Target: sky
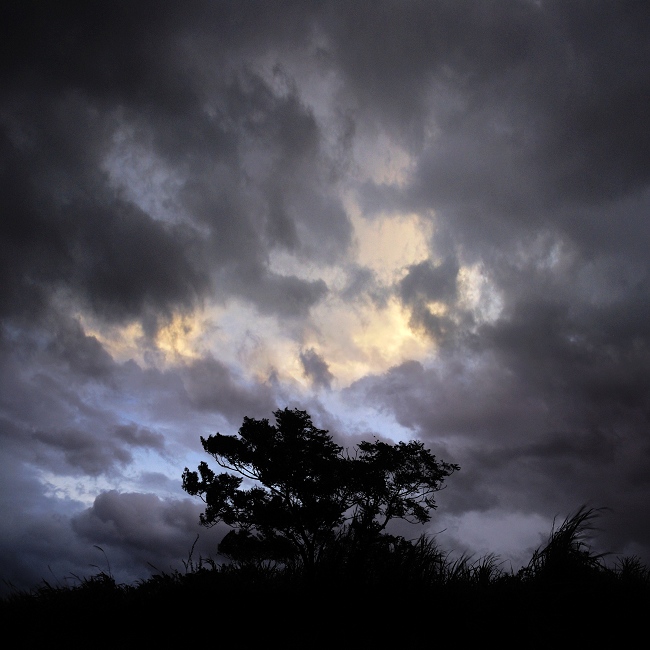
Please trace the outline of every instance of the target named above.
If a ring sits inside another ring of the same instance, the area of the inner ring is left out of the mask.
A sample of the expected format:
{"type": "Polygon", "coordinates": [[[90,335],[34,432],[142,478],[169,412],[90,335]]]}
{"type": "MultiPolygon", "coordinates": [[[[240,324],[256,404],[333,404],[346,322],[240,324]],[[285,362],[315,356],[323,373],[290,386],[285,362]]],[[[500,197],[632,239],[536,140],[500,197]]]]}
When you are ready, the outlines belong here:
{"type": "MultiPolygon", "coordinates": [[[[294,1],[46,2],[2,2],[0,55],[0,590],[63,583],[104,570],[127,584],[215,554],[224,525],[205,530],[197,523],[203,504],[182,491],[181,474],[206,459],[199,436],[236,433],[244,417],[271,418],[278,407],[304,409],[345,448],[364,440],[421,440],[438,458],[462,466],[437,496],[438,506],[425,530],[450,552],[499,555],[505,569],[519,569],[558,521],[585,504],[603,509],[596,548],[650,562],[650,75],[650,4],[635,1],[567,0],[294,1]]],[[[415,538],[423,531],[406,525],[399,533],[415,538]]]]}

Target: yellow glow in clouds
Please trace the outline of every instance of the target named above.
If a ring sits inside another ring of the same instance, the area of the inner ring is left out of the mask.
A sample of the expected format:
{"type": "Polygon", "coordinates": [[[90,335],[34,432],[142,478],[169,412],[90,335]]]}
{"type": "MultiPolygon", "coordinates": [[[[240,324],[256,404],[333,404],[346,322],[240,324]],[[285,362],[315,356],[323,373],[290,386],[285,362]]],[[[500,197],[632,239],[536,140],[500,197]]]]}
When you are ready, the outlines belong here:
{"type": "MultiPolygon", "coordinates": [[[[431,340],[412,330],[409,325],[410,314],[395,297],[390,297],[384,305],[376,305],[364,295],[351,304],[334,295],[312,311],[313,319],[318,335],[306,342],[323,356],[340,385],[345,385],[369,373],[379,373],[408,359],[422,359],[436,350],[431,340]]],[[[409,266],[426,260],[429,255],[429,243],[433,230],[432,223],[415,214],[401,215],[380,215],[372,219],[363,219],[355,205],[349,205],[348,209],[355,229],[356,255],[355,261],[358,265],[372,270],[379,287],[389,288],[406,274],[409,266]]]]}
{"type": "MultiPolygon", "coordinates": [[[[300,361],[300,352],[312,348],[325,360],[334,376],[334,388],[341,388],[369,373],[380,373],[409,359],[423,360],[436,351],[433,341],[409,327],[410,313],[391,292],[393,287],[407,272],[409,266],[428,259],[432,222],[415,214],[401,215],[379,215],[372,219],[362,218],[356,205],[350,205],[349,210],[355,231],[355,245],[350,252],[353,268],[360,266],[371,270],[375,277],[375,290],[387,292],[385,302],[375,302],[365,293],[351,300],[340,293],[348,284],[348,265],[333,266],[303,265],[294,257],[278,258],[274,271],[307,279],[326,278],[330,291],[325,300],[312,308],[309,318],[304,321],[280,319],[258,314],[250,304],[237,300],[230,301],[225,305],[208,305],[191,314],[177,314],[158,331],[154,341],[147,341],[140,326],[135,324],[119,328],[93,328],[86,322],[86,331],[94,333],[118,361],[133,358],[145,366],[153,364],[162,367],[186,363],[208,354],[233,367],[238,367],[245,378],[263,380],[274,374],[280,381],[296,382],[308,389],[310,384],[300,361]]],[[[445,311],[446,305],[433,305],[437,311],[445,311]]]]}
{"type": "Polygon", "coordinates": [[[370,220],[362,217],[355,210],[351,218],[355,231],[358,264],[374,271],[378,280],[384,284],[391,284],[403,277],[408,266],[424,261],[429,255],[429,243],[433,230],[432,224],[425,221],[416,214],[403,215],[379,216],[370,220]]]}
{"type": "Polygon", "coordinates": [[[183,358],[190,359],[199,357],[200,340],[204,334],[202,324],[197,316],[188,316],[175,314],[169,324],[158,331],[156,338],[156,345],[170,360],[183,358]]]}
{"type": "Polygon", "coordinates": [[[396,298],[390,298],[385,306],[379,307],[369,303],[353,307],[340,301],[318,308],[314,315],[318,322],[320,333],[319,342],[314,342],[313,346],[326,360],[340,387],[344,386],[370,373],[379,373],[408,359],[422,359],[434,350],[431,341],[415,332],[408,326],[409,314],[400,304],[396,298]]]}

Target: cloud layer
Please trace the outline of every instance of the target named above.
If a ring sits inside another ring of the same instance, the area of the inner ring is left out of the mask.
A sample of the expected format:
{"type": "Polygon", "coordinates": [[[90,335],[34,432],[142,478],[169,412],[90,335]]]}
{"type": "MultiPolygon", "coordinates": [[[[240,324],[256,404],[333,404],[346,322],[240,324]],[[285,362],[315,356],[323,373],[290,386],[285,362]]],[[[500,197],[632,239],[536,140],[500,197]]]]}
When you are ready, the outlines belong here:
{"type": "MultiPolygon", "coordinates": [[[[370,436],[423,439],[440,456],[463,467],[440,497],[431,532],[447,529],[445,540],[458,549],[509,553],[519,562],[549,529],[554,515],[564,516],[582,503],[609,507],[600,542],[610,550],[650,558],[650,438],[650,312],[649,275],[650,141],[645,122],[650,93],[650,12],[643,2],[438,1],[432,2],[274,2],[100,3],[78,8],[11,2],[1,10],[0,189],[4,200],[0,231],[0,440],[3,474],[0,576],[19,586],[31,586],[54,567],[61,578],[100,563],[99,545],[125,580],[148,575],[148,564],[179,567],[197,536],[199,506],[179,489],[182,469],[201,460],[199,435],[236,431],[244,416],[268,418],[277,406],[303,407],[345,444],[370,436]]],[[[213,530],[200,552],[211,553],[221,531],[213,530]]]]}

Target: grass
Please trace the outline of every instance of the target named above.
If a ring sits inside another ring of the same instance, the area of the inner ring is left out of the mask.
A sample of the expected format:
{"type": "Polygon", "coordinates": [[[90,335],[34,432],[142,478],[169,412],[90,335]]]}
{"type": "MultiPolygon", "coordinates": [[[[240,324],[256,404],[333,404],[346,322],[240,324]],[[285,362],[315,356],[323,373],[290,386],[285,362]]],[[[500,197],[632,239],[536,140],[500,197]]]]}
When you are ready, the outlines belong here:
{"type": "Polygon", "coordinates": [[[476,559],[466,555],[454,559],[437,545],[435,538],[423,536],[411,543],[401,538],[388,538],[363,563],[340,552],[323,573],[306,583],[298,572],[286,572],[277,567],[218,565],[210,560],[186,561],[185,572],[159,573],[134,585],[117,584],[109,569],[89,578],[77,578],[74,585],[54,586],[45,581],[33,590],[13,593],[0,602],[0,616],[5,629],[20,629],[19,640],[13,647],[31,647],[48,639],[63,639],[73,647],[140,647],[145,643],[169,641],[174,631],[184,630],[186,641],[218,640],[236,642],[239,647],[256,647],[274,637],[283,639],[285,647],[313,646],[314,629],[320,641],[337,638],[339,647],[353,647],[353,639],[366,646],[371,640],[378,647],[387,647],[386,629],[400,632],[402,643],[448,639],[493,638],[503,645],[538,647],[562,636],[574,634],[577,641],[616,639],[618,644],[637,627],[641,628],[650,603],[650,570],[636,557],[618,558],[612,566],[605,563],[606,556],[592,552],[589,542],[600,510],[583,507],[552,530],[547,541],[534,552],[527,566],[517,572],[505,571],[498,557],[492,554],[476,559]]]}

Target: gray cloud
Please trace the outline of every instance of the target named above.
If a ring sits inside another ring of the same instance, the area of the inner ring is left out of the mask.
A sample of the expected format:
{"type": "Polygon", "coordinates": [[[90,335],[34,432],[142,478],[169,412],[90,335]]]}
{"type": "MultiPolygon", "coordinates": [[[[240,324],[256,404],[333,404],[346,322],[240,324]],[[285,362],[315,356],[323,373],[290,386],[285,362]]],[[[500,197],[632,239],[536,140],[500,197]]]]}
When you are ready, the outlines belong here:
{"type": "MultiPolygon", "coordinates": [[[[437,364],[427,368],[414,361],[392,369],[383,376],[362,379],[351,388],[354,401],[371,399],[378,407],[394,413],[398,421],[434,446],[442,446],[463,469],[445,499],[450,510],[495,508],[532,509],[549,517],[568,511],[583,502],[612,507],[612,531],[604,536],[618,553],[634,541],[637,552],[647,553],[650,542],[649,529],[638,526],[626,541],[619,527],[647,497],[647,482],[638,479],[648,472],[648,365],[641,337],[633,337],[639,347],[633,352],[620,333],[605,344],[597,330],[578,329],[562,307],[537,303],[522,308],[526,325],[518,330],[516,317],[486,328],[470,341],[481,346],[482,351],[462,348],[447,352],[437,364]],[[363,397],[353,396],[359,390],[363,397]]],[[[607,329],[607,318],[600,319],[603,329],[607,329]]]]}
{"type": "Polygon", "coordinates": [[[197,361],[186,367],[183,372],[183,376],[188,396],[192,404],[198,409],[212,411],[217,411],[236,421],[241,418],[241,413],[251,413],[250,418],[261,413],[266,414],[275,408],[272,391],[269,386],[261,385],[246,386],[243,382],[236,381],[228,367],[214,358],[208,357],[197,361]]]}
{"type": "Polygon", "coordinates": [[[110,355],[106,351],[96,337],[86,335],[78,321],[64,321],[52,332],[53,336],[48,344],[47,350],[55,363],[65,364],[71,374],[97,380],[108,379],[115,370],[116,365],[110,355]]]}
{"type": "MultiPolygon", "coordinates": [[[[424,308],[440,288],[438,277],[425,277],[426,264],[408,274],[398,289],[415,318],[439,342],[444,331],[452,333],[455,347],[446,348],[436,364],[406,363],[379,377],[362,379],[353,389],[395,415],[400,422],[435,444],[449,445],[463,469],[445,498],[453,509],[510,507],[552,515],[570,510],[581,501],[612,506],[610,539],[616,551],[633,544],[616,531],[647,496],[636,478],[647,471],[648,376],[646,319],[647,221],[642,215],[647,202],[646,141],[641,132],[649,84],[638,75],[648,57],[647,39],[638,28],[640,5],[595,3],[587,18],[576,4],[554,3],[510,5],[505,2],[488,18],[469,10],[464,28],[454,33],[454,46],[439,55],[446,70],[427,68],[439,84],[422,84],[430,90],[429,117],[419,108],[419,119],[434,128],[429,145],[423,138],[417,165],[405,187],[366,183],[361,195],[367,209],[432,209],[445,235],[441,257],[482,264],[504,304],[498,320],[483,325],[456,312],[445,330],[424,308]],[[476,23],[485,30],[472,46],[468,40],[476,23]],[[494,52],[505,40],[517,48],[494,52]]],[[[648,529],[635,527],[634,548],[648,550],[648,529]]],[[[388,110],[381,118],[394,119],[388,110]]]]}
{"type": "Polygon", "coordinates": [[[411,310],[411,318],[410,323],[413,328],[422,328],[436,340],[444,339],[454,327],[447,314],[437,313],[431,309],[430,303],[439,303],[445,307],[449,304],[455,302],[457,291],[457,280],[459,265],[455,260],[447,259],[435,267],[429,260],[410,266],[407,273],[400,281],[398,287],[398,294],[403,304],[411,310]]]}
{"type": "MultiPolygon", "coordinates": [[[[179,565],[179,558],[187,559],[199,529],[198,518],[200,503],[185,499],[163,501],[154,494],[140,493],[123,493],[110,491],[99,494],[92,506],[70,520],[73,531],[81,538],[90,542],[128,555],[134,565],[141,564],[140,571],[150,563],[161,571],[169,570],[170,565],[179,565]]],[[[202,541],[193,560],[198,561],[200,552],[208,550],[209,545],[202,541]]],[[[205,537],[215,541],[215,533],[206,532],[205,537]]],[[[211,555],[216,555],[216,542],[210,550],[211,555]]]]}
{"type": "Polygon", "coordinates": [[[129,446],[162,450],[164,447],[164,437],[160,434],[134,424],[122,426],[116,428],[115,433],[116,438],[122,440],[129,446]]]}
{"type": "MultiPolygon", "coordinates": [[[[410,315],[410,327],[435,343],[436,358],[403,360],[388,371],[363,376],[342,394],[352,408],[394,419],[462,469],[440,500],[454,517],[477,511],[529,517],[563,515],[584,501],[612,507],[605,542],[650,557],[650,532],[647,527],[650,397],[648,133],[645,122],[650,97],[648,7],[642,2],[459,1],[351,3],[335,2],[98,3],[80,8],[22,1],[1,9],[0,189],[3,197],[0,243],[0,443],[7,478],[3,485],[2,573],[30,581],[55,548],[57,573],[99,562],[92,544],[107,545],[127,577],[145,562],[167,564],[193,541],[197,504],[175,500],[165,464],[198,452],[198,436],[220,427],[237,427],[243,416],[268,417],[277,404],[307,405],[344,440],[342,419],[324,405],[337,402],[327,360],[305,348],[299,359],[314,390],[299,395],[275,373],[267,383],[251,380],[216,350],[182,363],[156,349],[156,334],[177,313],[241,302],[276,321],[295,346],[318,329],[312,309],[327,297],[382,307],[395,296],[410,315]],[[429,258],[409,266],[395,286],[381,286],[373,272],[352,260],[354,232],[346,207],[356,199],[364,217],[415,211],[433,224],[429,258]],[[398,183],[366,173],[381,161],[361,159],[383,138],[410,156],[398,183]],[[117,360],[100,341],[113,325],[140,325],[139,360],[117,360]],[[65,486],[86,476],[117,489],[98,496],[90,509],[65,494],[65,486]],[[468,265],[482,273],[485,292],[472,303],[461,285],[468,265]],[[133,480],[144,454],[161,464],[133,480]],[[292,261],[284,272],[274,263],[283,256],[292,261]]],[[[364,421],[349,439],[374,427],[364,421]]]]}
{"type": "MultiPolygon", "coordinates": [[[[140,318],[152,329],[174,309],[189,308],[208,292],[240,295],[258,304],[264,312],[303,314],[324,291],[322,283],[302,284],[295,278],[278,278],[264,269],[269,247],[287,247],[311,256],[340,256],[349,243],[351,227],[328,178],[330,163],[322,146],[320,129],[313,116],[289,85],[276,88],[247,68],[221,74],[225,53],[212,46],[206,50],[217,73],[207,78],[190,43],[181,44],[185,29],[192,29],[194,44],[214,30],[236,43],[238,30],[244,27],[224,3],[217,12],[198,3],[177,17],[169,8],[156,8],[156,20],[146,20],[147,40],[141,40],[145,14],[119,5],[95,12],[39,12],[35,23],[15,7],[12,12],[13,36],[7,41],[16,45],[4,68],[8,91],[2,107],[3,191],[7,199],[7,219],[3,220],[3,309],[9,314],[48,303],[50,290],[66,287],[106,319],[140,318]],[[131,138],[153,165],[169,165],[181,182],[180,190],[166,199],[171,209],[185,219],[173,223],[135,204],[139,198],[117,191],[104,165],[118,138],[131,138]],[[63,49],[51,31],[57,24],[69,46],[63,49]],[[272,294],[286,291],[292,297],[282,301],[272,294]]],[[[269,25],[261,22],[255,29],[265,32],[269,25]]],[[[254,52],[258,43],[245,41],[254,52]]]]}
{"type": "Polygon", "coordinates": [[[299,358],[303,368],[304,375],[310,379],[314,386],[330,389],[334,376],[329,370],[329,366],[323,357],[312,348],[300,352],[299,358]]]}
{"type": "MultiPolygon", "coordinates": [[[[265,274],[249,283],[250,276],[246,276],[241,291],[245,296],[250,297],[257,306],[261,313],[270,314],[277,314],[284,317],[298,317],[307,315],[310,308],[324,298],[327,292],[327,285],[322,279],[313,281],[306,281],[294,276],[284,276],[271,273],[265,274]]],[[[238,285],[242,278],[237,278],[236,282],[238,285]]],[[[251,275],[255,276],[254,271],[251,275]]]]}
{"type": "Polygon", "coordinates": [[[114,465],[125,465],[133,460],[132,456],[126,448],[115,444],[111,441],[101,440],[92,435],[82,431],[71,429],[61,430],[37,431],[33,433],[33,439],[45,446],[47,452],[60,453],[71,468],[81,470],[86,474],[92,476],[110,472],[114,465]]]}

